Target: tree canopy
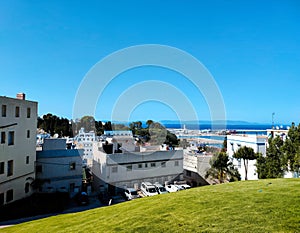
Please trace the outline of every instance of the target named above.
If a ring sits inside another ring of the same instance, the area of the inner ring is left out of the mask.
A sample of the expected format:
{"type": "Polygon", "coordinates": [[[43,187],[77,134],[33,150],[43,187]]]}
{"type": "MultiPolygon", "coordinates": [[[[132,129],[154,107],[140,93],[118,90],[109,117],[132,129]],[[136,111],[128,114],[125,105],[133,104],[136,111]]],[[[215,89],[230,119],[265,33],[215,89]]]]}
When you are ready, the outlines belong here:
{"type": "Polygon", "coordinates": [[[239,159],[243,159],[245,171],[245,180],[249,179],[248,178],[247,176],[248,172],[248,166],[249,160],[253,160],[257,159],[258,155],[259,154],[256,154],[252,148],[246,146],[242,146],[244,147],[239,148],[233,155],[234,158],[239,159]]]}
{"type": "Polygon", "coordinates": [[[240,175],[238,171],[233,165],[228,156],[225,152],[220,152],[216,154],[211,158],[210,163],[211,167],[207,171],[205,177],[206,178],[210,177],[218,179],[220,183],[224,183],[226,181],[236,181],[241,179],[240,175]]]}

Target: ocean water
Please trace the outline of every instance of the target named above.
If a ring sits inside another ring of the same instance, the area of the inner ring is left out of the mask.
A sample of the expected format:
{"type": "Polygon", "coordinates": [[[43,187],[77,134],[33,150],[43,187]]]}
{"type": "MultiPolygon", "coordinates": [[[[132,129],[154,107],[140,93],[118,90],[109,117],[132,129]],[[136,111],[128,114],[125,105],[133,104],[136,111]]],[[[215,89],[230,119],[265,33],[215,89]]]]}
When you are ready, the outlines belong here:
{"type": "MultiPolygon", "coordinates": [[[[234,130],[242,132],[242,130],[262,130],[271,129],[273,125],[269,124],[228,124],[227,126],[226,124],[226,129],[224,129],[224,125],[214,125],[214,129],[217,130],[234,130]]],[[[212,125],[210,124],[198,124],[200,125],[192,124],[186,124],[185,127],[190,130],[201,130],[212,129],[212,125]]],[[[163,125],[167,128],[171,128],[178,129],[183,128],[183,125],[182,125],[178,123],[174,124],[165,124],[163,125]]],[[[283,127],[285,130],[287,126],[285,125],[283,127]]]]}

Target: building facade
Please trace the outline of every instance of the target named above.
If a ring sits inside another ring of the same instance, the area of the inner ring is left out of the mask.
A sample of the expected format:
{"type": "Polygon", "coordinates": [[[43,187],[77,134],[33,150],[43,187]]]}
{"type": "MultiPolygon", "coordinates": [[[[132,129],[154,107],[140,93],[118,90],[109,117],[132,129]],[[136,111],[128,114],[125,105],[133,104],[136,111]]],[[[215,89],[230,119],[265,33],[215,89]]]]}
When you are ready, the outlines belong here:
{"type": "Polygon", "coordinates": [[[83,177],[82,161],[81,157],[83,154],[83,150],[79,149],[66,149],[66,139],[44,139],[44,143],[41,151],[37,151],[36,170],[36,178],[40,184],[38,188],[38,192],[50,193],[57,192],[68,192],[70,197],[72,197],[81,190],[82,179],[83,177]]]}
{"type": "Polygon", "coordinates": [[[183,149],[173,150],[160,150],[159,146],[154,151],[152,146],[150,150],[145,147],[141,148],[137,146],[134,146],[134,138],[127,135],[118,135],[114,134],[110,144],[107,140],[105,143],[101,142],[96,142],[93,149],[94,155],[93,165],[92,169],[94,178],[94,187],[96,191],[103,192],[107,192],[111,194],[115,194],[119,188],[132,187],[138,189],[142,182],[149,182],[153,183],[157,182],[163,184],[167,182],[171,182],[175,179],[179,179],[183,177],[183,149]]]}
{"type": "MultiPolygon", "coordinates": [[[[240,148],[244,146],[249,147],[253,149],[255,153],[260,153],[265,156],[266,154],[267,136],[263,135],[240,134],[239,134],[235,134],[231,135],[227,135],[227,153],[229,157],[232,161],[234,165],[238,170],[241,176],[241,180],[245,180],[245,169],[244,164],[242,160],[235,159],[233,158],[233,154],[240,148]]],[[[256,160],[249,160],[247,176],[248,180],[256,180],[258,179],[258,175],[256,171],[256,160]]]]}
{"type": "Polygon", "coordinates": [[[82,159],[83,164],[89,167],[93,166],[92,165],[93,157],[93,142],[96,141],[96,136],[94,131],[86,132],[85,132],[84,128],[82,128],[78,131],[80,132],[74,137],[74,142],[76,145],[77,149],[82,149],[84,150],[83,154],[82,159]]]}
{"type": "Polygon", "coordinates": [[[36,158],[36,154],[35,150],[36,144],[37,109],[37,102],[29,101],[25,100],[25,94],[18,94],[16,98],[0,97],[0,154],[0,205],[4,205],[23,198],[30,196],[33,192],[31,184],[35,178],[35,168],[34,166],[36,158]]]}

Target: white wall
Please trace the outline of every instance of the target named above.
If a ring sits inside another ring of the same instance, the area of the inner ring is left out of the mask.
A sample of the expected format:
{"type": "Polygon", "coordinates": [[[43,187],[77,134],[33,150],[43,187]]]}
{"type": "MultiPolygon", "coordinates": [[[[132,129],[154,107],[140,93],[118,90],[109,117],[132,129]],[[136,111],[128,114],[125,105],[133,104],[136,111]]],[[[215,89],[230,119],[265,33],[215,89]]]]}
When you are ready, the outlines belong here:
{"type": "Polygon", "coordinates": [[[29,188],[29,192],[26,193],[24,188],[26,183],[31,183],[35,177],[34,170],[34,165],[36,156],[35,152],[36,136],[37,112],[37,102],[16,99],[4,97],[0,97],[0,138],[1,136],[1,132],[5,132],[6,140],[4,144],[0,144],[0,163],[4,161],[4,174],[0,174],[0,194],[4,192],[4,204],[6,204],[6,194],[8,190],[13,189],[13,199],[11,202],[31,195],[33,191],[31,187],[29,188]],[[9,160],[13,160],[13,176],[7,176],[7,165],[9,160]],[[8,135],[10,131],[14,131],[14,145],[8,145],[8,135]],[[2,105],[6,105],[7,107],[6,117],[2,117],[2,105]],[[20,112],[19,117],[15,117],[15,110],[18,105],[20,112]],[[27,108],[30,108],[30,117],[27,119],[27,108]],[[28,156],[30,162],[26,163],[26,158],[28,156]],[[27,130],[29,130],[29,137],[27,137],[27,130]],[[8,127],[6,125],[15,124],[8,127]]]}
{"type": "MultiPolygon", "coordinates": [[[[243,160],[239,161],[237,159],[233,159],[233,154],[241,147],[246,146],[252,148],[256,154],[258,152],[263,154],[264,156],[266,153],[266,147],[267,137],[262,135],[250,135],[244,134],[246,135],[228,135],[227,138],[227,152],[229,156],[233,161],[233,163],[238,170],[241,175],[242,180],[245,180],[245,171],[244,162],[243,160]]],[[[248,172],[247,174],[248,180],[256,180],[258,179],[258,175],[256,171],[256,160],[249,160],[248,167],[248,172]]]]}
{"type": "Polygon", "coordinates": [[[147,181],[152,182],[158,182],[163,183],[170,180],[183,173],[183,150],[163,151],[141,152],[107,154],[101,151],[101,145],[99,151],[99,143],[94,143],[94,161],[92,170],[94,175],[105,182],[117,186],[129,186],[133,187],[136,185],[140,186],[141,182],[147,181]],[[128,170],[127,166],[132,166],[132,170],[128,170]],[[153,163],[156,167],[151,167],[153,163]],[[164,163],[164,168],[161,164],[164,163]]]}

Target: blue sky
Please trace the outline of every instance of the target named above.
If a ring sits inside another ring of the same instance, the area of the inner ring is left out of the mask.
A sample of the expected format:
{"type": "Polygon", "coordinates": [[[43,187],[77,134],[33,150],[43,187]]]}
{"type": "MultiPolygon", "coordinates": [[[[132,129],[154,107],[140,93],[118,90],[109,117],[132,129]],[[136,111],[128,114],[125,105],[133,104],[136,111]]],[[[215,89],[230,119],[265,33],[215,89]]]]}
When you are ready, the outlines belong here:
{"type": "MultiPolygon", "coordinates": [[[[266,123],[271,123],[272,113],[275,112],[275,123],[299,123],[300,109],[300,29],[300,1],[170,1],[7,1],[0,1],[0,95],[14,97],[17,92],[25,92],[28,99],[39,101],[39,115],[50,112],[59,116],[71,118],[74,100],[79,86],[87,72],[99,61],[113,52],[131,46],[145,44],[159,44],[171,46],[185,51],[199,60],[209,71],[215,80],[222,94],[226,109],[227,119],[266,123]]],[[[99,99],[95,115],[98,120],[108,119],[118,96],[136,83],[149,80],[159,80],[173,85],[187,96],[195,108],[200,120],[210,120],[209,108],[203,96],[189,83],[184,81],[183,77],[175,72],[156,67],[142,67],[121,74],[113,80],[99,99]]],[[[178,118],[172,106],[156,101],[146,101],[131,111],[130,120],[172,120],[178,118]]],[[[137,96],[142,95],[137,91],[137,96]]]]}

